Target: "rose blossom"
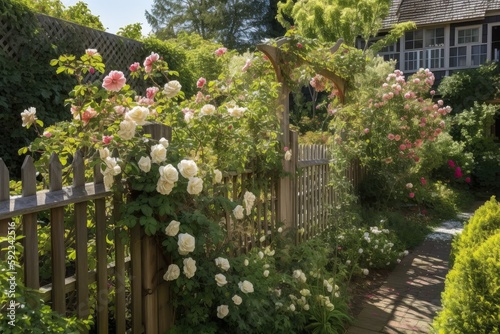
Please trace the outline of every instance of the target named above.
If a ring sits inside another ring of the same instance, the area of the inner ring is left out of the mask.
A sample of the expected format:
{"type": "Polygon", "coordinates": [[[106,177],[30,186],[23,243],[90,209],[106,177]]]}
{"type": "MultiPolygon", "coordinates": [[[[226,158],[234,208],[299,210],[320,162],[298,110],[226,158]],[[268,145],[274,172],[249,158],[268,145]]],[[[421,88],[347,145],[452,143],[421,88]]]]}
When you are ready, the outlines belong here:
{"type": "Polygon", "coordinates": [[[180,222],[173,219],[165,229],[165,234],[168,236],[174,237],[175,236],[178,234],[180,225],[180,222]]]}
{"type": "Polygon", "coordinates": [[[159,88],[157,87],[150,87],[146,89],[146,97],[149,99],[153,99],[156,94],[159,90],[159,88]]]}
{"type": "Polygon", "coordinates": [[[410,192],[409,195],[410,198],[414,198],[415,196],[416,195],[412,192],[410,192]]]}
{"type": "Polygon", "coordinates": [[[286,154],[285,152],[284,158],[286,161],[290,161],[292,157],[292,150],[288,150],[287,152],[286,150],[286,154]]]}
{"type": "Polygon", "coordinates": [[[268,277],[270,272],[268,271],[270,270],[264,270],[263,275],[264,277],[268,277]]]}
{"type": "Polygon", "coordinates": [[[470,183],[471,182],[471,178],[470,177],[466,177],[465,180],[466,183],[470,183]]]}
{"type": "Polygon", "coordinates": [[[183,263],[184,264],[183,271],[184,273],[187,278],[191,278],[194,276],[197,269],[196,266],[196,261],[190,257],[185,259],[184,258],[183,263]]]}
{"type": "Polygon", "coordinates": [[[161,178],[159,178],[157,182],[157,186],[156,189],[160,194],[165,195],[169,195],[173,189],[174,185],[174,183],[172,183],[165,179],[161,178]]]}
{"type": "Polygon", "coordinates": [[[422,185],[426,185],[427,182],[425,178],[423,176],[422,178],[421,176],[420,181],[422,185]]]}
{"type": "Polygon", "coordinates": [[[166,272],[163,277],[164,280],[166,281],[170,281],[174,280],[178,278],[180,274],[180,268],[175,264],[170,264],[166,272]]]}
{"type": "Polygon", "coordinates": [[[195,177],[190,177],[188,183],[187,188],[187,192],[192,195],[198,195],[203,189],[203,181],[201,178],[195,177]]]}
{"type": "Polygon", "coordinates": [[[108,157],[111,156],[110,152],[108,148],[101,148],[103,149],[99,149],[99,154],[101,159],[104,160],[108,157]]]}
{"type": "Polygon", "coordinates": [[[254,206],[255,200],[256,198],[254,194],[248,191],[246,191],[244,195],[244,201],[246,210],[246,214],[249,215],[253,206],[254,206]]]}
{"type": "Polygon", "coordinates": [[[213,115],[216,110],[215,106],[211,104],[206,104],[201,108],[200,113],[203,115],[213,115]]]}
{"type": "Polygon", "coordinates": [[[151,167],[151,160],[149,157],[145,156],[144,156],[140,158],[138,162],[138,165],[141,170],[146,173],[150,171],[151,167]]]}
{"type": "Polygon", "coordinates": [[[193,160],[188,160],[184,159],[178,163],[177,167],[179,171],[183,177],[188,179],[195,176],[198,172],[198,168],[196,164],[193,160]]]}
{"type": "Polygon", "coordinates": [[[242,298],[240,296],[236,295],[235,294],[232,298],[233,301],[235,305],[240,305],[242,302],[242,298]]]}
{"type": "Polygon", "coordinates": [[[219,48],[214,52],[216,56],[220,56],[219,57],[226,53],[227,52],[227,48],[223,47],[219,48]]]}
{"type": "Polygon", "coordinates": [[[230,116],[237,118],[243,117],[244,112],[248,109],[246,108],[236,106],[233,108],[228,108],[228,112],[230,116]]]}
{"type": "Polygon", "coordinates": [[[189,234],[187,233],[180,233],[178,236],[178,251],[180,255],[186,255],[189,253],[194,251],[195,247],[195,238],[189,234]]]}
{"type": "Polygon", "coordinates": [[[169,144],[169,141],[163,137],[159,140],[159,144],[160,144],[166,148],[168,148],[169,144]]]}
{"type": "Polygon", "coordinates": [[[171,164],[167,164],[169,165],[159,167],[160,178],[173,184],[174,183],[178,181],[178,171],[171,164]]]}
{"type": "Polygon", "coordinates": [[[133,121],[125,119],[120,124],[120,129],[117,133],[121,138],[125,140],[129,140],[132,139],[135,135],[136,127],[136,123],[133,121]]]}
{"type": "Polygon", "coordinates": [[[146,122],[146,118],[149,116],[150,112],[148,108],[146,107],[136,106],[125,114],[125,119],[134,121],[137,125],[144,125],[146,122]]]}
{"type": "Polygon", "coordinates": [[[362,273],[365,275],[368,275],[369,274],[369,270],[367,269],[362,269],[362,273]]]}
{"type": "Polygon", "coordinates": [[[157,53],[152,52],[151,55],[146,58],[143,64],[145,68],[145,72],[149,74],[152,70],[152,66],[154,62],[158,61],[160,57],[159,56],[157,53]]]}
{"type": "Polygon", "coordinates": [[[254,288],[252,283],[246,280],[242,281],[244,282],[240,282],[239,281],[238,286],[243,293],[252,293],[254,292],[254,288]]]}
{"type": "Polygon", "coordinates": [[[83,113],[82,116],[82,120],[86,126],[90,120],[91,119],[97,115],[97,113],[94,108],[88,107],[87,108],[83,113]]]}
{"type": "Polygon", "coordinates": [[[236,219],[243,219],[244,217],[244,210],[242,206],[241,205],[237,205],[233,210],[233,213],[236,219]]]}
{"type": "Polygon", "coordinates": [[[222,270],[227,271],[229,270],[230,266],[228,259],[222,258],[223,257],[219,257],[215,259],[215,263],[217,267],[221,268],[222,270]]]}
{"type": "Polygon", "coordinates": [[[206,83],[206,79],[202,77],[200,77],[197,81],[196,86],[197,84],[197,88],[202,88],[206,83]]]}
{"type": "Polygon", "coordinates": [[[85,51],[86,55],[90,56],[99,55],[97,49],[86,49],[85,51]]]}
{"type": "Polygon", "coordinates": [[[44,137],[49,138],[52,136],[52,133],[47,131],[44,131],[43,134],[44,137]]]}
{"type": "Polygon", "coordinates": [[[413,188],[413,184],[411,183],[407,183],[406,186],[407,189],[409,189],[413,188]]]}
{"type": "Polygon", "coordinates": [[[108,136],[104,135],[103,137],[102,135],[102,140],[103,144],[108,145],[106,144],[110,144],[113,139],[113,136],[108,136]]]}
{"type": "Polygon", "coordinates": [[[165,147],[164,146],[160,144],[156,144],[151,147],[151,151],[150,154],[153,163],[157,163],[158,164],[166,160],[166,155],[167,151],[165,147]]]}
{"type": "Polygon", "coordinates": [[[129,70],[132,72],[136,72],[140,67],[140,64],[137,62],[134,63],[129,66],[129,70]]]}
{"type": "Polygon", "coordinates": [[[454,177],[457,178],[461,178],[463,175],[460,167],[456,167],[454,177]]]}
{"type": "Polygon", "coordinates": [[[221,275],[220,273],[215,275],[215,280],[218,286],[221,287],[227,284],[227,282],[226,278],[222,273],[221,275]]]}
{"type": "Polygon", "coordinates": [[[220,170],[216,169],[215,171],[214,169],[214,179],[215,183],[221,183],[222,181],[222,172],[220,170]]]}
{"type": "Polygon", "coordinates": [[[217,307],[217,317],[221,319],[228,315],[229,311],[228,305],[221,305],[217,307]]]}
{"type": "Polygon", "coordinates": [[[21,114],[22,120],[22,126],[25,127],[29,128],[31,125],[35,123],[37,119],[36,114],[36,108],[32,107],[30,107],[22,112],[21,114]]]}
{"type": "Polygon", "coordinates": [[[164,85],[164,92],[167,98],[172,98],[176,96],[180,91],[182,87],[180,83],[176,80],[173,80],[164,85]]]}
{"type": "Polygon", "coordinates": [[[126,79],[122,71],[112,71],[104,78],[103,82],[102,87],[109,91],[113,91],[117,92],[121,90],[125,85],[126,81],[126,79]]]}
{"type": "Polygon", "coordinates": [[[186,123],[189,123],[194,117],[194,112],[190,111],[184,114],[184,119],[186,123]]]}
{"type": "Polygon", "coordinates": [[[448,164],[451,168],[455,168],[455,164],[453,160],[448,160],[448,164]]]}

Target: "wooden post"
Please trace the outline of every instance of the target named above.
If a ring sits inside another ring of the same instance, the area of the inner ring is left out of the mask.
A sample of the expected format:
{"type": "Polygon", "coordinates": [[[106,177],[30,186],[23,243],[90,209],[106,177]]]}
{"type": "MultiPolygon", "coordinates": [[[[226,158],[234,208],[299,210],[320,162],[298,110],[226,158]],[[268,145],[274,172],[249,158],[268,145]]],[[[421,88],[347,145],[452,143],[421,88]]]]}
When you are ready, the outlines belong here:
{"type": "MultiPolygon", "coordinates": [[[[170,293],[168,283],[162,280],[163,275],[162,271],[166,269],[168,265],[163,259],[162,250],[153,236],[144,235],[142,242],[142,266],[143,298],[144,302],[143,306],[143,316],[145,327],[145,333],[150,334],[163,333],[170,329],[173,324],[173,309],[169,299],[170,293]]],[[[159,140],[163,137],[171,142],[172,135],[171,128],[162,124],[151,123],[143,126],[144,133],[150,134],[152,139],[159,140]]]]}
{"type": "MultiPolygon", "coordinates": [[[[8,201],[10,199],[9,186],[9,172],[5,164],[0,157],[0,202],[4,201],[8,201]]],[[[10,218],[5,220],[0,220],[0,237],[7,237],[9,232],[9,223],[11,222],[10,218]]],[[[1,250],[8,246],[8,242],[0,243],[0,261],[3,261],[5,255],[7,253],[1,250]]]]}

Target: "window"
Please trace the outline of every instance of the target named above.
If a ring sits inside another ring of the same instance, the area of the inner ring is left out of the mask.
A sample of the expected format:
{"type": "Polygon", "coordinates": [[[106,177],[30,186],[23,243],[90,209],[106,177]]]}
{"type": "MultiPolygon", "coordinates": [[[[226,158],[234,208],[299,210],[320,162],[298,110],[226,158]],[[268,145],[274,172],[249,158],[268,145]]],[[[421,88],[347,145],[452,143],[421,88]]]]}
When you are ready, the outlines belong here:
{"type": "Polygon", "coordinates": [[[415,71],[423,67],[423,51],[408,51],[410,52],[405,52],[405,70],[411,71],[415,71]]]}
{"type": "Polygon", "coordinates": [[[461,47],[456,47],[450,48],[450,67],[457,67],[466,66],[467,56],[467,48],[468,47],[465,46],[461,47]]]}
{"type": "Polygon", "coordinates": [[[440,68],[444,67],[444,48],[437,48],[433,49],[427,49],[426,62],[426,67],[431,68],[440,68]]]}
{"type": "Polygon", "coordinates": [[[458,44],[474,43],[478,43],[479,41],[479,28],[468,28],[464,29],[459,29],[458,32],[458,38],[457,40],[458,44]]]}
{"type": "Polygon", "coordinates": [[[396,67],[399,67],[399,63],[400,57],[399,53],[397,50],[397,44],[392,44],[381,49],[378,54],[382,57],[385,61],[396,60],[396,67]]]}
{"type": "Polygon", "coordinates": [[[471,46],[471,65],[474,66],[478,66],[486,62],[487,54],[487,46],[486,44],[483,44],[479,45],[475,45],[471,46]]]}
{"type": "Polygon", "coordinates": [[[406,32],[405,34],[405,50],[419,49],[423,47],[423,30],[417,30],[415,31],[406,32]]]}
{"type": "Polygon", "coordinates": [[[444,46],[444,40],[445,42],[444,35],[444,28],[437,28],[435,29],[427,29],[425,32],[426,44],[425,42],[426,47],[444,46]]]}

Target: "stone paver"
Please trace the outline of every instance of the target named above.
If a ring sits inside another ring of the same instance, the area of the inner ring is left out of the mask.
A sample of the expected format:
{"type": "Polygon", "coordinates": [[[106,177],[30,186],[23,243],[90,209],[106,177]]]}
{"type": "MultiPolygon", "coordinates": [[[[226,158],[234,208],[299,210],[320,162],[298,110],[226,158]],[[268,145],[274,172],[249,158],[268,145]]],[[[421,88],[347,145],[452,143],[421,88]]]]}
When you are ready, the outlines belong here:
{"type": "MultiPolygon", "coordinates": [[[[378,290],[369,295],[362,310],[346,333],[351,334],[373,334],[378,333],[397,334],[432,333],[432,320],[441,306],[440,301],[441,293],[444,289],[444,282],[448,269],[448,265],[452,236],[461,231],[462,223],[457,221],[445,222],[418,247],[401,261],[399,265],[391,272],[386,281],[378,290]]],[[[471,216],[467,215],[461,219],[465,220],[471,216]]]]}

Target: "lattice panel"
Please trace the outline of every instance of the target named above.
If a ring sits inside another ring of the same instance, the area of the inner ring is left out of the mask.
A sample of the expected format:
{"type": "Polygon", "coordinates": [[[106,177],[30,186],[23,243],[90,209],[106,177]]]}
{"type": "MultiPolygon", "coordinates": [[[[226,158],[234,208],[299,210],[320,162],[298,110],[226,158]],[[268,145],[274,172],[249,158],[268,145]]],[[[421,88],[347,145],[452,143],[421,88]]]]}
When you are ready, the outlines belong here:
{"type": "MultiPolygon", "coordinates": [[[[57,47],[57,53],[71,53],[78,56],[84,53],[85,49],[94,48],[101,54],[106,65],[106,72],[113,70],[122,70],[127,77],[129,84],[141,94],[145,88],[138,81],[130,79],[128,69],[129,65],[136,61],[142,62],[142,58],[144,53],[142,43],[137,41],[125,38],[101,31],[85,27],[80,25],[41,14],[36,14],[37,18],[40,24],[40,28],[38,38],[43,39],[45,43],[49,43],[57,47]]],[[[16,60],[20,57],[21,47],[16,41],[18,32],[4,17],[0,17],[0,48],[6,56],[16,60]]],[[[43,59],[47,58],[33,53],[31,57],[37,59],[43,59]]],[[[100,79],[97,75],[85,79],[100,79]]]]}

